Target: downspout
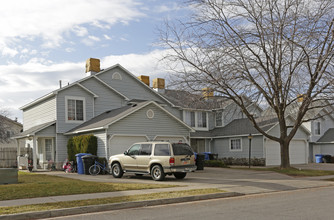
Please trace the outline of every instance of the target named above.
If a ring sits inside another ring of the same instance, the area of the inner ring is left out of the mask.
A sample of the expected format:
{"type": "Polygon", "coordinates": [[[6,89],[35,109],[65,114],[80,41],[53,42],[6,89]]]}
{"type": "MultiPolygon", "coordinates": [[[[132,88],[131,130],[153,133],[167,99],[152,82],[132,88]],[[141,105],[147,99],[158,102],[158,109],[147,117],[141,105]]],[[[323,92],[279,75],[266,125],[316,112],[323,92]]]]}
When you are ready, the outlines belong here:
{"type": "Polygon", "coordinates": [[[109,159],[109,145],[108,134],[108,130],[106,127],[105,132],[105,138],[106,142],[105,146],[106,146],[105,150],[107,162],[109,159]]]}
{"type": "Polygon", "coordinates": [[[210,138],[209,145],[209,152],[212,152],[211,148],[211,144],[213,140],[213,138],[210,138]]]}

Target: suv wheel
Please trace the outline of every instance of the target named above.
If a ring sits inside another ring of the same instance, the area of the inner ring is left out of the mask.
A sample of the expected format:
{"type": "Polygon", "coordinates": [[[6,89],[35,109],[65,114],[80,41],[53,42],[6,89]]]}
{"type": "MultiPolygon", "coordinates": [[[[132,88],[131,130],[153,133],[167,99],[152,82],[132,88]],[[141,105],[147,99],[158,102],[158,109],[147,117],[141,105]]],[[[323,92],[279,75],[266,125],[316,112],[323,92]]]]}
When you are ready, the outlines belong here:
{"type": "Polygon", "coordinates": [[[156,165],[152,167],[151,172],[152,179],[156,181],[160,181],[164,180],[165,176],[165,172],[164,174],[162,167],[160,165],[156,165]]]}
{"type": "Polygon", "coordinates": [[[113,163],[111,170],[113,177],[117,178],[121,178],[123,176],[123,172],[122,168],[119,163],[115,163],[114,165],[113,163]]]}
{"type": "Polygon", "coordinates": [[[186,177],[187,173],[174,173],[175,178],[177,179],[181,179],[185,178],[185,175],[186,177]]]}

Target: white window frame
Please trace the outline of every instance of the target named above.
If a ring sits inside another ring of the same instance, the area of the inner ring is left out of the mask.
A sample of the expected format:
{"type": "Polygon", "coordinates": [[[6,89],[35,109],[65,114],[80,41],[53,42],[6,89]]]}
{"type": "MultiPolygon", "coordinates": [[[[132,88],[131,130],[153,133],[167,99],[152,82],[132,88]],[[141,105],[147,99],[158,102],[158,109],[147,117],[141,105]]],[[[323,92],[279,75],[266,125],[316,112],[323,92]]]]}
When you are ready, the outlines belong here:
{"type": "Polygon", "coordinates": [[[315,121],[314,124],[314,135],[319,136],[321,135],[321,122],[319,121],[315,121]],[[317,129],[317,128],[319,124],[319,129],[317,129]],[[319,133],[316,132],[319,131],[319,133]]]}
{"type": "Polygon", "coordinates": [[[85,97],[69,96],[65,96],[65,122],[68,123],[81,123],[86,121],[86,106],[85,97]],[[79,100],[83,101],[83,120],[68,120],[68,100],[79,100]]]}
{"type": "Polygon", "coordinates": [[[229,150],[233,152],[238,152],[242,151],[242,138],[230,138],[229,141],[229,150]],[[240,149],[232,149],[232,141],[236,141],[234,140],[240,140],[240,149]]]}
{"type": "Polygon", "coordinates": [[[223,111],[221,110],[217,111],[216,110],[215,117],[215,126],[218,127],[223,127],[224,126],[223,115],[223,111]],[[221,118],[220,116],[221,124],[222,125],[217,125],[217,113],[221,113],[221,118]]]}
{"type": "Polygon", "coordinates": [[[198,111],[187,110],[183,110],[183,121],[190,126],[197,130],[203,130],[207,131],[209,127],[209,123],[208,112],[204,111],[198,111]],[[195,118],[195,126],[192,126],[187,123],[185,119],[186,119],[186,112],[194,112],[195,118]],[[198,117],[198,113],[202,113],[204,112],[206,115],[206,127],[199,127],[198,124],[199,120],[198,117]]]}

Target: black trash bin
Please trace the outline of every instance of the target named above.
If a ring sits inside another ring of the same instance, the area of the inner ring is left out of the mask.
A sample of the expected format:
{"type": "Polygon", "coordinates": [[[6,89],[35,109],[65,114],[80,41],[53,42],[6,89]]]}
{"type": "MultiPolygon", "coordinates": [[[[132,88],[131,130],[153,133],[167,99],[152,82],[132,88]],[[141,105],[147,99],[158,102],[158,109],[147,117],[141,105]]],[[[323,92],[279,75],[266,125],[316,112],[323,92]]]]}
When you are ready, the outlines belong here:
{"type": "Polygon", "coordinates": [[[97,160],[98,157],[94,155],[84,155],[86,156],[82,156],[83,166],[84,170],[84,174],[88,175],[90,174],[89,172],[89,168],[94,164],[95,160],[97,160]]]}
{"type": "Polygon", "coordinates": [[[204,170],[204,164],[205,158],[205,154],[197,154],[196,158],[196,162],[197,170],[204,170]]]}
{"type": "Polygon", "coordinates": [[[331,163],[331,155],[323,155],[322,160],[323,163],[331,163]]]}

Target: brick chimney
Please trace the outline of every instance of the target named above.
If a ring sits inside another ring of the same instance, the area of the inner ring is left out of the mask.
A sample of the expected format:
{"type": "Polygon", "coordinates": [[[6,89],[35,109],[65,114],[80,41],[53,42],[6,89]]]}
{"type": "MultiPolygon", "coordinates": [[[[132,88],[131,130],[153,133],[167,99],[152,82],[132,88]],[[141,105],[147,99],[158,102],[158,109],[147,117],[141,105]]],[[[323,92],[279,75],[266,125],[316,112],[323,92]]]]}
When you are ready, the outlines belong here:
{"type": "Polygon", "coordinates": [[[95,58],[90,58],[86,60],[86,76],[94,75],[95,74],[99,72],[100,72],[100,60],[95,58]]]}
{"type": "Polygon", "coordinates": [[[150,83],[149,76],[142,75],[140,76],[136,77],[148,86],[150,86],[150,83]]]}
{"type": "Polygon", "coordinates": [[[213,97],[214,94],[212,89],[210,88],[203,88],[202,90],[202,94],[205,99],[207,99],[211,97],[213,97]]]}
{"type": "Polygon", "coordinates": [[[153,89],[158,92],[160,93],[164,93],[165,91],[165,79],[161,78],[155,78],[157,79],[153,79],[153,89]]]}

